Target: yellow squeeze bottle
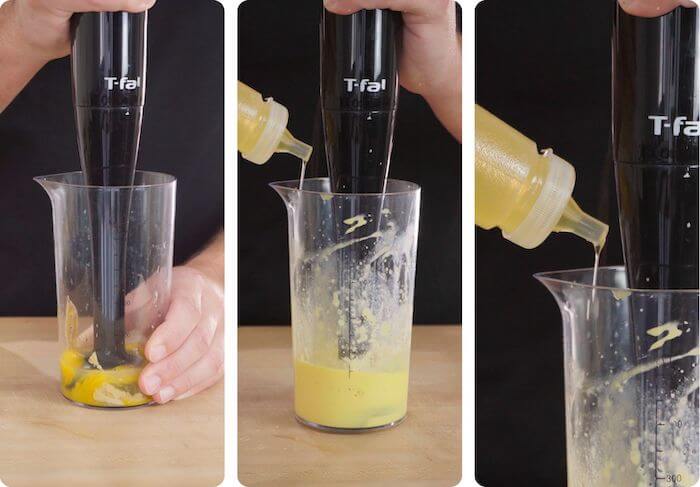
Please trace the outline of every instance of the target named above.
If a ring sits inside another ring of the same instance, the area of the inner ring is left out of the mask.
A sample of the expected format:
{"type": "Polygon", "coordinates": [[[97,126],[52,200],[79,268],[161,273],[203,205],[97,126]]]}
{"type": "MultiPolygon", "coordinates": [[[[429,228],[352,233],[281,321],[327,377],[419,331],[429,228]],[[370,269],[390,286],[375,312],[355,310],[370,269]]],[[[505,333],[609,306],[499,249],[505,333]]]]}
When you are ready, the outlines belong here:
{"type": "Polygon", "coordinates": [[[485,229],[500,227],[505,238],[524,248],[531,249],[541,244],[551,232],[571,232],[590,242],[598,248],[603,247],[608,231],[608,226],[582,211],[571,196],[575,181],[575,170],[569,163],[557,156],[549,149],[539,153],[535,143],[481,107],[476,104],[475,111],[476,136],[475,147],[475,202],[476,224],[485,229]]]}
{"type": "Polygon", "coordinates": [[[264,164],[276,152],[290,153],[305,162],[310,158],[312,147],[294,138],[286,128],[289,114],[286,108],[271,98],[263,99],[261,94],[238,80],[238,148],[244,158],[257,164],[264,164]]]}

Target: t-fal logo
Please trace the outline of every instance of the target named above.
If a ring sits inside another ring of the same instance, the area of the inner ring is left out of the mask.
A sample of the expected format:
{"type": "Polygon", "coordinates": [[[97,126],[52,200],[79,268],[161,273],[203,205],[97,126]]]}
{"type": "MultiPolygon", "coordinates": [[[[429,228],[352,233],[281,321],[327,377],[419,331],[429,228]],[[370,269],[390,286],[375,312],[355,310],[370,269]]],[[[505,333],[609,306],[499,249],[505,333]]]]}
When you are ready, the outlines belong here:
{"type": "Polygon", "coordinates": [[[370,79],[361,79],[359,80],[355,78],[344,78],[344,82],[346,83],[346,88],[348,92],[352,92],[355,89],[359,89],[360,92],[369,92],[374,93],[386,90],[386,78],[379,81],[370,81],[370,79]]]}
{"type": "Polygon", "coordinates": [[[671,129],[673,136],[678,136],[682,134],[686,136],[697,137],[700,135],[700,122],[689,120],[684,116],[679,116],[672,120],[670,120],[668,116],[652,115],[647,118],[653,122],[653,134],[657,136],[661,135],[664,129],[671,129]]]}
{"type": "Polygon", "coordinates": [[[134,90],[141,87],[141,77],[137,77],[137,79],[131,79],[124,77],[120,78],[114,77],[106,77],[104,78],[107,83],[107,88],[110,92],[115,89],[122,90],[134,90]]]}

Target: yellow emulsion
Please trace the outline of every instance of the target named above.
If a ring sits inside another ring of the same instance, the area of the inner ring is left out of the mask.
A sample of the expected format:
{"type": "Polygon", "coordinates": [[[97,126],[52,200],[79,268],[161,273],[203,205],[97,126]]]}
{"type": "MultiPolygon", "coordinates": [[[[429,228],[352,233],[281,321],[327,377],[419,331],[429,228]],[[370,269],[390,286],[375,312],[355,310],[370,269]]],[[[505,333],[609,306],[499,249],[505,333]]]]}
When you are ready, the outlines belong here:
{"type": "Polygon", "coordinates": [[[407,409],[408,370],[397,372],[383,372],[349,371],[345,369],[325,367],[296,360],[294,365],[295,371],[295,413],[303,420],[325,426],[339,428],[368,428],[386,425],[404,417],[407,409]]]}
{"type": "Polygon", "coordinates": [[[73,349],[67,349],[62,354],[60,360],[61,382],[61,389],[64,396],[72,401],[96,407],[128,407],[146,404],[150,402],[151,398],[141,393],[138,386],[138,380],[142,367],[134,365],[121,365],[111,369],[100,369],[89,363],[89,357],[73,349]]]}

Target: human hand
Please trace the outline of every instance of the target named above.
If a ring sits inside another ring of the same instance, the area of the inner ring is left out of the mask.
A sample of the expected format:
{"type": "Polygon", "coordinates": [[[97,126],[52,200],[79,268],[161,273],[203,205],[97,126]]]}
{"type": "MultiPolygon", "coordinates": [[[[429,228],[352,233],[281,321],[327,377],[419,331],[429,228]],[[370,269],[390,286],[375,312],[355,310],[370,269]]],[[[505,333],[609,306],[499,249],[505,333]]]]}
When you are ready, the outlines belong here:
{"type": "Polygon", "coordinates": [[[70,37],[69,20],[73,13],[98,11],[103,12],[123,11],[132,12],[141,12],[151,8],[157,0],[10,0],[2,6],[9,13],[15,28],[14,40],[18,43],[17,49],[23,49],[27,55],[34,59],[38,58],[45,62],[65,56],[70,53],[70,37]]]}
{"type": "MultiPolygon", "coordinates": [[[[124,298],[124,324],[126,339],[126,345],[143,344],[157,326],[161,323],[170,305],[170,296],[168,290],[169,275],[164,268],[160,268],[145,280],[141,280],[124,298]]],[[[66,306],[66,316],[72,317],[66,320],[66,341],[69,346],[77,350],[87,351],[94,349],[94,327],[91,323],[79,333],[78,312],[69,296],[66,306]]],[[[84,295],[81,301],[85,299],[84,295]]]]}
{"type": "Polygon", "coordinates": [[[447,97],[451,94],[461,90],[461,41],[456,29],[456,9],[455,2],[450,0],[324,0],[325,9],[338,14],[350,14],[362,9],[389,9],[402,12],[404,22],[402,51],[399,69],[400,73],[399,77],[401,85],[409,91],[419,94],[428,99],[435,95],[447,97]]]}
{"type": "Polygon", "coordinates": [[[619,0],[619,4],[623,10],[632,15],[643,17],[656,17],[667,13],[679,6],[691,8],[698,6],[693,0],[619,0]]]}
{"type": "Polygon", "coordinates": [[[153,333],[145,346],[145,356],[151,363],[146,366],[139,379],[139,386],[143,393],[153,396],[155,401],[162,404],[174,399],[183,399],[204,390],[215,383],[223,376],[224,366],[224,299],[223,286],[216,280],[194,266],[187,265],[173,268],[170,302],[164,321],[153,333]]]}

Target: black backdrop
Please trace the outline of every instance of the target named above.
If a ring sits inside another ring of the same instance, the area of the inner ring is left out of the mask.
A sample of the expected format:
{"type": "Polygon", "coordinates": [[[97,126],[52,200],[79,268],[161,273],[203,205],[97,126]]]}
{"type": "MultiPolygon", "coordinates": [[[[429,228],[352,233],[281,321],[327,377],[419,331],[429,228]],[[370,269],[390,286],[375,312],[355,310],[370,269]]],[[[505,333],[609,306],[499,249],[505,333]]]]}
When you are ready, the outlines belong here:
{"type": "MultiPolygon", "coordinates": [[[[477,46],[476,101],[536,141],[540,148],[550,147],[576,167],[577,181],[574,195],[581,207],[612,225],[602,263],[622,264],[610,153],[610,30],[613,1],[581,2],[550,0],[523,2],[519,0],[486,0],[477,7],[477,46]]],[[[565,444],[561,323],[558,308],[548,292],[531,277],[534,272],[593,266],[592,246],[567,234],[555,235],[534,251],[525,251],[502,239],[498,231],[477,231],[477,318],[477,479],[485,486],[531,485],[541,487],[565,485],[565,444]]]]}
{"type": "MultiPolygon", "coordinates": [[[[390,177],[416,182],[423,187],[415,300],[415,323],[459,323],[461,319],[461,147],[437,121],[424,99],[403,90],[400,96],[390,177]]],[[[318,36],[322,1],[282,2],[275,0],[256,0],[243,3],[239,9],[239,79],[266,96],[271,96],[290,110],[289,130],[297,137],[314,145],[314,154],[307,170],[307,176],[325,175],[325,163],[318,115],[319,81],[319,53],[318,36]]],[[[265,166],[258,166],[239,158],[238,200],[239,204],[239,324],[288,324],[290,320],[288,270],[287,223],[283,202],[267,185],[270,181],[299,178],[299,161],[288,154],[275,155],[265,166]]]]}

